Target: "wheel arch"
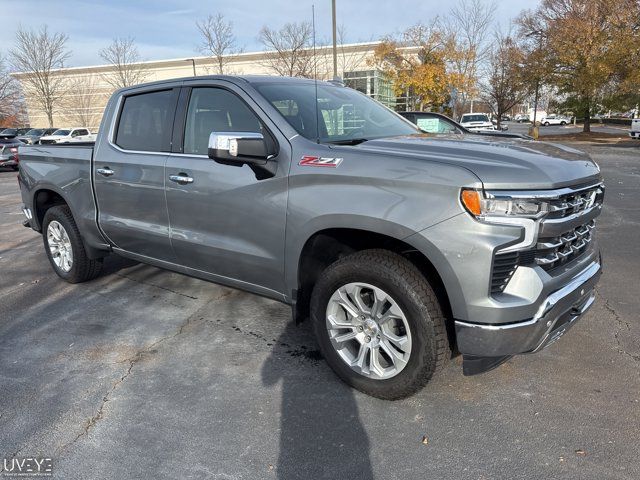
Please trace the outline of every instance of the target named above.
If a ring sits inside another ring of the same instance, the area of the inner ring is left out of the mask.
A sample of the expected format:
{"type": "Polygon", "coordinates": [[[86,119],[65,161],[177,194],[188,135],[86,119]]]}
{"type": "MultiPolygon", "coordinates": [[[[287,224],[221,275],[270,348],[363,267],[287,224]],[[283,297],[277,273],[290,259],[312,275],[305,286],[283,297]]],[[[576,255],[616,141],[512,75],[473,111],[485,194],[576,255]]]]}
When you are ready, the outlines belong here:
{"type": "Polygon", "coordinates": [[[73,212],[72,208],[62,192],[50,186],[43,186],[33,192],[32,198],[33,216],[37,223],[33,226],[35,231],[42,232],[44,216],[49,209],[55,206],[62,205],[66,205],[73,212]]]}
{"type": "MultiPolygon", "coordinates": [[[[32,197],[32,201],[33,219],[35,224],[32,224],[32,228],[37,232],[42,233],[44,217],[49,209],[55,206],[59,206],[63,205],[68,207],[77,226],[78,224],[77,216],[71,203],[67,199],[63,192],[53,186],[48,185],[44,185],[34,191],[32,197]]],[[[96,248],[89,244],[81,231],[80,236],[86,252],[90,259],[95,259],[104,257],[110,252],[96,248]]]]}
{"type": "Polygon", "coordinates": [[[430,259],[422,252],[404,239],[386,233],[359,228],[345,227],[319,229],[308,237],[301,248],[297,263],[296,281],[296,288],[292,295],[295,321],[302,321],[308,315],[311,292],[318,277],[324,269],[334,262],[346,255],[359,251],[377,248],[388,250],[403,256],[416,266],[430,284],[439,300],[447,321],[446,325],[450,345],[454,345],[454,332],[449,295],[441,274],[430,259]]]}

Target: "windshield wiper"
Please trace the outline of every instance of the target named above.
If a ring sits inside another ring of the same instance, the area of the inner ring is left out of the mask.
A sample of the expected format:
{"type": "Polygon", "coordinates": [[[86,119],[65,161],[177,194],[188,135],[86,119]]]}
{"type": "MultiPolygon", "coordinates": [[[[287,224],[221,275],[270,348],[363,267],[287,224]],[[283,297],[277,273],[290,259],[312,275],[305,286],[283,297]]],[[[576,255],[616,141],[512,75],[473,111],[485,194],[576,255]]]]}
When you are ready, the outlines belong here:
{"type": "Polygon", "coordinates": [[[338,145],[357,145],[364,142],[368,141],[368,139],[364,138],[354,138],[352,139],[346,139],[342,140],[330,141],[327,143],[338,145]]]}

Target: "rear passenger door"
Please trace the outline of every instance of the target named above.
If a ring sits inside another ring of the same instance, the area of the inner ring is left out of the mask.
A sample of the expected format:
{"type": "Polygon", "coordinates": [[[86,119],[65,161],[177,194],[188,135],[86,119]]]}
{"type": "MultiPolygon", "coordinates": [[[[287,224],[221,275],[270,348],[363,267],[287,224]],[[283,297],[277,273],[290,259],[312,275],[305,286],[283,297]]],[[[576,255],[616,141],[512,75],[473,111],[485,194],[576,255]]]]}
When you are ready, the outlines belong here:
{"type": "Polygon", "coordinates": [[[283,293],[283,261],[287,192],[287,175],[290,158],[290,146],[286,139],[246,93],[229,82],[210,82],[184,87],[174,129],[174,150],[166,163],[166,192],[172,243],[180,264],[217,276],[220,282],[275,296],[273,292],[283,293]],[[254,132],[269,136],[279,145],[279,152],[273,160],[278,163],[276,176],[258,181],[254,172],[246,165],[240,167],[220,164],[207,157],[208,138],[211,132],[254,132]],[[191,183],[171,181],[172,178],[188,177],[191,183]]]}
{"type": "Polygon", "coordinates": [[[171,148],[171,139],[175,110],[180,90],[178,86],[145,91],[122,97],[113,123],[110,127],[108,142],[100,144],[96,151],[93,172],[100,227],[115,246],[126,251],[165,261],[175,261],[169,238],[169,228],[165,197],[165,163],[171,148]]]}

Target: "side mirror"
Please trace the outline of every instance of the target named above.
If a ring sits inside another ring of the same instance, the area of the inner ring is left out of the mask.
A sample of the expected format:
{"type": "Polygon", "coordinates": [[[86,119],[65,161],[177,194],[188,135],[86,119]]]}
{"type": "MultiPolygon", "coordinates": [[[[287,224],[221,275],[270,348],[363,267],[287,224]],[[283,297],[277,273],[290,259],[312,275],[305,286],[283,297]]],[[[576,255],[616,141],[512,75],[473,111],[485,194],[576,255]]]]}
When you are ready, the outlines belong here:
{"type": "Polygon", "coordinates": [[[212,132],[209,137],[208,148],[208,157],[221,164],[240,167],[246,164],[253,170],[258,180],[269,178],[275,175],[277,168],[277,162],[271,160],[276,154],[273,142],[268,142],[261,133],[251,132],[212,132]]]}

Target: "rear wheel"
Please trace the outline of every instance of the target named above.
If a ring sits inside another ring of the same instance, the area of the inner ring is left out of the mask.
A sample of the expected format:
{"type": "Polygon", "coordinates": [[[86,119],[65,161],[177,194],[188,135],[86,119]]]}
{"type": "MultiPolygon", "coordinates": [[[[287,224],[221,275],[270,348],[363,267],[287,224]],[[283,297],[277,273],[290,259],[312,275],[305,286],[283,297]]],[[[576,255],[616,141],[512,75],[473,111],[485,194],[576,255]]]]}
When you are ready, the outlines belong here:
{"type": "Polygon", "coordinates": [[[102,267],[102,259],[88,259],[81,237],[69,208],[66,204],[50,208],[45,214],[43,222],[43,236],[45,251],[54,270],[58,276],[70,283],[78,283],[90,280],[98,276],[102,267]]]}
{"type": "Polygon", "coordinates": [[[551,124],[549,122],[545,122],[544,125],[544,126],[548,126],[551,124]]]}
{"type": "Polygon", "coordinates": [[[340,378],[358,390],[379,398],[393,400],[407,397],[424,387],[445,361],[449,353],[445,327],[445,319],[435,293],[417,268],[402,256],[385,250],[367,250],[349,255],[329,266],[321,275],[314,288],[311,301],[311,314],[316,335],[325,359],[340,378]]]}
{"type": "Polygon", "coordinates": [[[561,123],[562,126],[566,125],[566,123],[567,122],[563,121],[561,123]]]}

